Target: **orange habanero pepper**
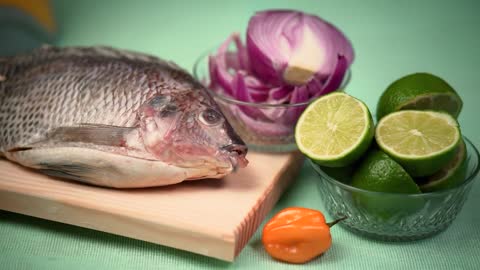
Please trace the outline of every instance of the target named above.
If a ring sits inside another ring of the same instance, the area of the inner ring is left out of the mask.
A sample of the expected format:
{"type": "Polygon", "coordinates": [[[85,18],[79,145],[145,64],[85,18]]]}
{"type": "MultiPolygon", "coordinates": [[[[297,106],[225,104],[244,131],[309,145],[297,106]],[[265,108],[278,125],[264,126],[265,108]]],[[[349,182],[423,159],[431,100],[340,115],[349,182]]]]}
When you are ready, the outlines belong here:
{"type": "Polygon", "coordinates": [[[275,259],[291,263],[304,263],[313,259],[328,250],[331,245],[332,241],[329,228],[346,217],[327,224],[324,216],[321,212],[312,209],[297,207],[291,207],[282,210],[273,217],[263,228],[262,242],[267,252],[275,259]]]}

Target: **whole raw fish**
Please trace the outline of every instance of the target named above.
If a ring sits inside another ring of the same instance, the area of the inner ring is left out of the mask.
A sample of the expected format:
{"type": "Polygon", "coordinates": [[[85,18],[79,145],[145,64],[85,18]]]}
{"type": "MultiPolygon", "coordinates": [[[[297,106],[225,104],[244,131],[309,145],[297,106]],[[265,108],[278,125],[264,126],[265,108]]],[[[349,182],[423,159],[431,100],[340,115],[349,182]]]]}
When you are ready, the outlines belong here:
{"type": "Polygon", "coordinates": [[[220,178],[232,172],[237,166],[242,167],[246,166],[247,147],[234,131],[204,87],[186,72],[174,64],[148,55],[105,47],[76,47],[66,48],[44,47],[29,54],[0,59],[0,154],[15,162],[53,176],[75,180],[95,185],[119,188],[130,188],[168,185],[188,180],[207,178],[220,178]]]}

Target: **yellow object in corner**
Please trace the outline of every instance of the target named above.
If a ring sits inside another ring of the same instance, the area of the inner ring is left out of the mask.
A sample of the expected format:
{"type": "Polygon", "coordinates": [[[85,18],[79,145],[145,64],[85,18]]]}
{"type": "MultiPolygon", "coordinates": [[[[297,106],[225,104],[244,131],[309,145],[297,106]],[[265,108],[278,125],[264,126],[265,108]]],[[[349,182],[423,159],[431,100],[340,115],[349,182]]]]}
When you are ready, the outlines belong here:
{"type": "Polygon", "coordinates": [[[49,0],[0,0],[0,7],[9,7],[16,8],[26,13],[31,16],[47,31],[53,34],[57,29],[53,15],[51,4],[49,0]]]}
{"type": "Polygon", "coordinates": [[[0,0],[0,57],[9,56],[27,52],[46,44],[54,44],[58,33],[58,26],[55,21],[53,6],[49,0],[0,0]]]}

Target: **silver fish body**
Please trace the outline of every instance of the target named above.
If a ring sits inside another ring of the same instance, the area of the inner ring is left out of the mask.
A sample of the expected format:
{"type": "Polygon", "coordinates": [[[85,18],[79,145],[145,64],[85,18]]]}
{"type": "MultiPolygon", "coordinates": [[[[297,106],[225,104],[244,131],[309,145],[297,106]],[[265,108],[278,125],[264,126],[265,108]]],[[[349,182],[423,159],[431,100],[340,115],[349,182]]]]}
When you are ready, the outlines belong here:
{"type": "Polygon", "coordinates": [[[76,47],[66,48],[44,47],[29,54],[0,59],[0,154],[15,162],[50,175],[107,187],[130,188],[168,185],[188,180],[207,178],[220,178],[230,173],[238,166],[246,166],[246,146],[234,131],[202,85],[186,72],[174,64],[149,55],[105,47],[76,47]]]}

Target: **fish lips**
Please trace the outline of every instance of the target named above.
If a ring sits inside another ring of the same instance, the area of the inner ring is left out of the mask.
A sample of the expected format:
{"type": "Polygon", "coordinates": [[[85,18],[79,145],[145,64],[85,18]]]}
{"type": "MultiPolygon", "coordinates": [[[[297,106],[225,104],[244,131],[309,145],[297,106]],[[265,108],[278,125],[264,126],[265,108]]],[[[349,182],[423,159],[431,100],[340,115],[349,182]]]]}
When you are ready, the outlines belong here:
{"type": "Polygon", "coordinates": [[[248,165],[248,161],[246,157],[248,150],[247,146],[244,144],[240,144],[232,143],[221,148],[221,151],[224,156],[227,156],[233,168],[233,171],[235,171],[239,168],[244,168],[248,165]]]}
{"type": "Polygon", "coordinates": [[[232,171],[234,172],[238,170],[240,168],[244,168],[248,165],[249,161],[246,159],[245,155],[231,154],[229,156],[229,160],[232,166],[232,171]]]}

